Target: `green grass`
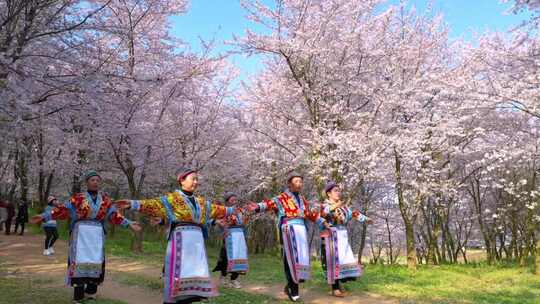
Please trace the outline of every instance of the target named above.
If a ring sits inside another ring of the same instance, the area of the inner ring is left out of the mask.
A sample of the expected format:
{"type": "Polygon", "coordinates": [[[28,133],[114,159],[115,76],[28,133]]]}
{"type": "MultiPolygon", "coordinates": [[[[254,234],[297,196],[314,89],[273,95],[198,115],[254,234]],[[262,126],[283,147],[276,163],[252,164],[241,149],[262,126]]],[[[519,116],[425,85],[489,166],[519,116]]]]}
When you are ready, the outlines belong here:
{"type": "Polygon", "coordinates": [[[356,291],[367,291],[403,299],[432,303],[489,303],[512,304],[540,303],[540,276],[532,275],[528,269],[524,268],[502,266],[491,266],[482,263],[471,265],[449,265],[434,267],[421,266],[415,273],[402,266],[396,267],[373,266],[368,267],[365,276],[360,280],[349,284],[350,289],[356,291]]]}
{"type": "MultiPolygon", "coordinates": [[[[482,262],[466,265],[420,266],[418,270],[413,272],[402,266],[366,265],[364,274],[359,280],[346,284],[346,289],[357,294],[369,292],[400,299],[404,303],[429,303],[446,304],[455,303],[540,304],[540,276],[533,275],[529,268],[522,268],[512,264],[490,266],[482,262]]],[[[144,245],[144,254],[133,254],[130,250],[130,232],[117,227],[115,235],[107,239],[107,249],[108,253],[161,267],[166,245],[166,241],[162,235],[146,233],[144,245]]],[[[242,282],[256,284],[284,284],[283,266],[280,257],[276,254],[250,255],[250,273],[242,278],[242,282]]],[[[319,261],[313,261],[313,279],[303,285],[304,287],[325,294],[328,290],[319,261]]],[[[211,303],[238,303],[238,299],[252,301],[250,295],[237,291],[225,290],[224,295],[211,303]]],[[[156,290],[160,289],[161,283],[143,278],[125,278],[125,284],[140,285],[156,290]]],[[[214,267],[217,258],[219,246],[214,242],[209,242],[208,248],[209,266],[214,267]]],[[[262,302],[240,302],[244,303],[264,303],[262,302]]],[[[259,299],[254,301],[264,301],[259,299]]]]}
{"type": "MultiPolygon", "coordinates": [[[[452,303],[527,304],[540,303],[540,276],[532,274],[529,268],[520,268],[513,264],[490,266],[484,263],[466,265],[422,266],[416,271],[410,271],[404,266],[394,266],[366,265],[364,275],[356,281],[347,283],[345,288],[350,292],[359,294],[369,292],[399,299],[404,303],[427,303],[448,304],[452,303]]],[[[251,270],[246,279],[251,282],[270,284],[284,284],[284,278],[282,266],[275,257],[263,256],[252,257],[250,259],[250,266],[251,270]]],[[[325,292],[329,290],[326,284],[319,261],[313,261],[313,279],[304,284],[304,288],[325,292]]]]}
{"type": "MultiPolygon", "coordinates": [[[[420,266],[417,271],[410,271],[404,266],[394,266],[366,265],[364,274],[359,280],[346,284],[346,289],[354,293],[360,294],[368,292],[400,299],[404,303],[427,303],[448,304],[452,303],[527,304],[540,303],[540,276],[533,275],[529,268],[521,268],[511,264],[490,266],[484,263],[466,265],[420,266]]],[[[250,273],[242,278],[243,282],[254,284],[285,284],[282,261],[276,254],[250,255],[250,273]]],[[[114,254],[160,265],[164,251],[164,243],[156,243],[148,242],[145,247],[145,254],[141,256],[131,254],[125,240],[119,242],[113,241],[115,245],[114,254]]],[[[319,261],[313,261],[313,280],[303,284],[304,288],[324,293],[328,290],[319,261]]],[[[208,246],[209,266],[213,267],[217,258],[218,246],[208,246]]],[[[230,301],[236,303],[233,291],[227,290],[224,295],[215,301],[230,301]]],[[[214,302],[218,303],[230,303],[228,302],[214,302]]]]}
{"type": "MultiPolygon", "coordinates": [[[[240,290],[221,288],[220,291],[220,296],[212,299],[205,303],[225,304],[242,303],[246,304],[253,303],[260,303],[277,304],[281,302],[271,297],[247,293],[240,290]]],[[[134,286],[147,289],[152,291],[159,292],[162,290],[162,280],[159,278],[151,278],[134,274],[123,273],[114,275],[115,280],[122,284],[130,286],[134,286]]]]}
{"type": "Polygon", "coordinates": [[[113,276],[116,281],[122,284],[129,286],[134,286],[143,288],[158,292],[162,290],[163,284],[161,279],[134,274],[128,273],[122,273],[118,274],[114,274],[113,276]]]}
{"type": "Polygon", "coordinates": [[[249,304],[253,303],[262,304],[270,304],[287,303],[291,303],[289,302],[279,301],[269,296],[252,294],[244,292],[238,290],[228,289],[220,289],[220,296],[215,298],[210,299],[207,303],[216,304],[249,304]]]}
{"type": "MultiPolygon", "coordinates": [[[[33,304],[68,304],[72,303],[71,299],[72,295],[64,288],[50,288],[51,281],[49,280],[27,278],[25,277],[5,277],[0,274],[0,304],[12,304],[16,303],[33,304]]],[[[92,301],[92,303],[99,304],[127,304],[126,302],[106,299],[97,299],[96,301],[92,301]]]]}

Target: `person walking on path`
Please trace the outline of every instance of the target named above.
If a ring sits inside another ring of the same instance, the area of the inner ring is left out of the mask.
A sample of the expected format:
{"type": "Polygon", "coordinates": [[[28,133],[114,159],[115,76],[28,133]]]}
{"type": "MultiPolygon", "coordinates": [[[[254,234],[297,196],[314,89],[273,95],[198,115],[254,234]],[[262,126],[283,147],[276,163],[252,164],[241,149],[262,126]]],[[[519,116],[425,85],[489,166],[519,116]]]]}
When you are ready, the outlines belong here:
{"type": "Polygon", "coordinates": [[[15,224],[15,228],[14,233],[17,233],[19,226],[21,229],[19,235],[24,235],[25,226],[28,221],[28,205],[26,201],[22,201],[19,203],[15,224]]]}
{"type": "Polygon", "coordinates": [[[12,220],[15,215],[15,208],[13,204],[9,201],[5,201],[5,206],[7,213],[7,217],[5,221],[5,234],[10,236],[11,232],[12,220]]]}
{"type": "Polygon", "coordinates": [[[8,214],[7,212],[6,205],[4,201],[0,200],[0,232],[3,231],[4,231],[4,226],[7,219],[8,214]]]}
{"type": "MultiPolygon", "coordinates": [[[[46,235],[44,246],[44,250],[43,255],[52,255],[55,253],[54,248],[54,244],[58,238],[57,222],[53,218],[47,221],[42,223],[42,227],[46,235]]],[[[45,209],[44,213],[51,213],[56,206],[57,208],[58,201],[55,197],[51,196],[48,199],[47,207],[45,209]]]]}

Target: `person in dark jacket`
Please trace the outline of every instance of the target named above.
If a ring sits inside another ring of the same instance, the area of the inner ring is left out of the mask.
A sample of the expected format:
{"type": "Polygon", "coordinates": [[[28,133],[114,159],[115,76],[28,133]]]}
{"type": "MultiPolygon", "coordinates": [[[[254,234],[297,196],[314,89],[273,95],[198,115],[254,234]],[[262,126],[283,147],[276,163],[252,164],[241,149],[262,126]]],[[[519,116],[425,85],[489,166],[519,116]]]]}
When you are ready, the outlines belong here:
{"type": "Polygon", "coordinates": [[[24,235],[25,225],[28,221],[28,205],[25,201],[21,201],[19,205],[17,215],[16,217],[15,228],[14,232],[17,233],[19,226],[21,227],[21,231],[20,231],[19,235],[24,235]]]}
{"type": "Polygon", "coordinates": [[[6,235],[10,235],[11,231],[12,218],[15,216],[15,209],[14,205],[10,202],[9,201],[5,201],[4,203],[7,211],[7,218],[5,222],[5,233],[6,235]]]}
{"type": "Polygon", "coordinates": [[[4,201],[0,200],[0,232],[4,230],[4,224],[7,218],[7,214],[6,205],[4,201]]]}

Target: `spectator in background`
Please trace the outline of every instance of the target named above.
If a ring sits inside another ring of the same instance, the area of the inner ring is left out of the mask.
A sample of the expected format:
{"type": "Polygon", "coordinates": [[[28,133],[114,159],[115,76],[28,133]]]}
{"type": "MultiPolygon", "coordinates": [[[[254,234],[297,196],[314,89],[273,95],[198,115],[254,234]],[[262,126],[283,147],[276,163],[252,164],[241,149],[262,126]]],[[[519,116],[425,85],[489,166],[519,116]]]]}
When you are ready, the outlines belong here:
{"type": "Polygon", "coordinates": [[[20,231],[19,235],[24,235],[25,225],[28,221],[28,204],[24,201],[20,201],[18,209],[15,224],[15,228],[14,233],[17,233],[19,226],[21,227],[21,231],[20,231]]]}
{"type": "Polygon", "coordinates": [[[15,216],[15,209],[14,204],[8,201],[5,201],[5,205],[7,212],[7,217],[5,223],[5,233],[6,235],[10,235],[11,231],[11,226],[13,217],[15,216]]]}
{"type": "MultiPolygon", "coordinates": [[[[55,242],[58,238],[57,223],[55,219],[50,219],[42,223],[42,226],[46,234],[45,244],[44,249],[43,255],[49,256],[54,254],[54,250],[53,246],[55,242]]],[[[54,208],[60,203],[54,196],[50,196],[47,201],[48,202],[44,212],[47,213],[51,213],[54,208]]]]}
{"type": "Polygon", "coordinates": [[[4,201],[0,200],[0,231],[3,231],[4,229],[4,224],[7,219],[7,212],[6,205],[4,201]]]}

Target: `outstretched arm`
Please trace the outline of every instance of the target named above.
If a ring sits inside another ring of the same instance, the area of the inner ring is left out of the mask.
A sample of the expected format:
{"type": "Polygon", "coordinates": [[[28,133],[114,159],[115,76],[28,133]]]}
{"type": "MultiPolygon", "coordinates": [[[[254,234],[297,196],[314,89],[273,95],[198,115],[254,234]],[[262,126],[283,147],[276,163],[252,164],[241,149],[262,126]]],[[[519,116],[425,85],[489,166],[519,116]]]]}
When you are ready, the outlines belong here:
{"type": "Polygon", "coordinates": [[[360,222],[365,222],[369,224],[373,223],[373,220],[365,215],[361,213],[357,210],[353,210],[355,211],[351,211],[351,218],[356,220],[360,222]]]}
{"type": "Polygon", "coordinates": [[[30,221],[31,223],[38,224],[42,222],[46,222],[50,220],[67,220],[70,216],[70,212],[73,207],[70,201],[66,203],[59,205],[51,209],[46,209],[44,213],[37,215],[33,216],[30,221]]]}
{"type": "Polygon", "coordinates": [[[166,220],[167,218],[167,212],[165,207],[161,201],[162,198],[150,198],[152,199],[132,200],[119,200],[115,201],[115,205],[120,209],[131,209],[149,216],[155,218],[160,218],[166,220]]]}
{"type": "Polygon", "coordinates": [[[222,205],[213,203],[210,203],[210,218],[213,219],[222,219],[235,213],[236,211],[234,207],[226,207],[222,205]]]}
{"type": "Polygon", "coordinates": [[[318,225],[320,229],[327,228],[328,228],[328,224],[325,218],[321,216],[321,212],[320,208],[312,206],[306,202],[304,202],[304,210],[305,218],[313,222],[318,225]]]}
{"type": "Polygon", "coordinates": [[[271,199],[266,199],[259,203],[250,203],[248,206],[248,210],[251,212],[258,213],[263,212],[274,211],[274,212],[278,210],[275,200],[278,198],[275,198],[271,199]]]}
{"type": "Polygon", "coordinates": [[[115,205],[112,205],[108,210],[107,214],[107,218],[111,224],[116,225],[120,225],[124,227],[127,227],[136,222],[126,219],[119,211],[115,205]]]}

